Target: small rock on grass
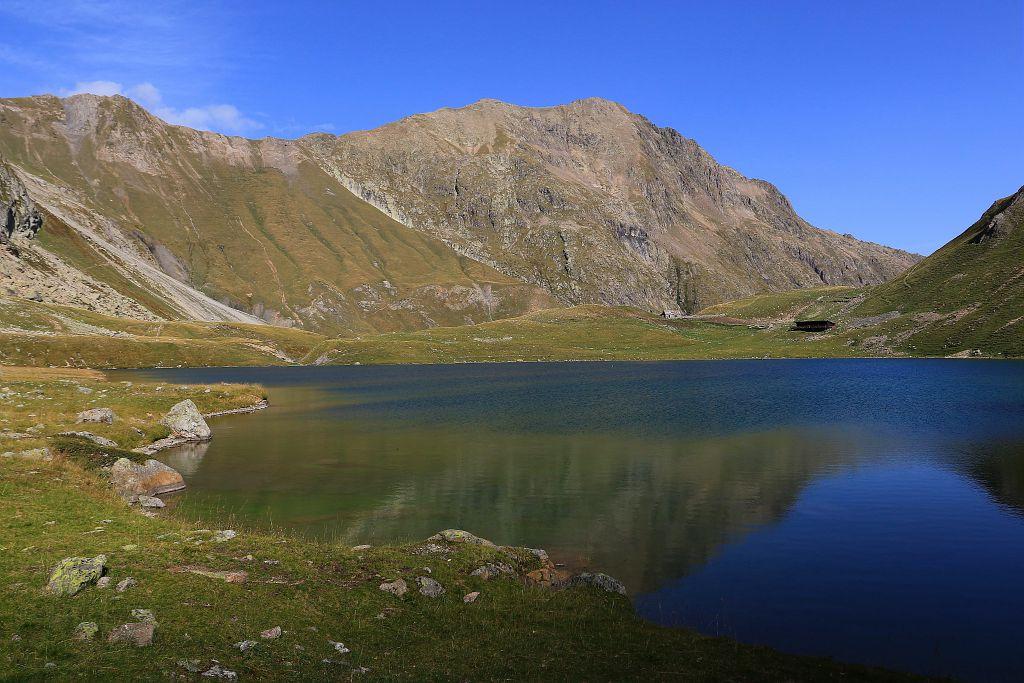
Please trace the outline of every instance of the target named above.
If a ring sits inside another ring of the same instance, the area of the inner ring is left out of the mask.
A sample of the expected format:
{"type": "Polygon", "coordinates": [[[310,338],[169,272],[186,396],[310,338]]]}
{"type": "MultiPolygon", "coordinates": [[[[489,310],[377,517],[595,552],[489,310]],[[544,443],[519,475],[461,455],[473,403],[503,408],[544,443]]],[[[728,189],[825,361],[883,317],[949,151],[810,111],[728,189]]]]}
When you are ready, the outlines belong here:
{"type": "Polygon", "coordinates": [[[111,424],[115,418],[113,411],[109,408],[95,408],[83,411],[77,415],[77,422],[82,423],[100,423],[111,424]]]}
{"type": "Polygon", "coordinates": [[[373,547],[367,543],[362,545],[357,545],[352,547],[351,550],[355,552],[359,552],[371,549],[373,547]]]}
{"type": "Polygon", "coordinates": [[[251,640],[245,640],[234,644],[234,647],[238,649],[242,652],[245,652],[256,647],[258,645],[257,641],[251,640]]]}
{"type": "Polygon", "coordinates": [[[328,642],[334,649],[337,653],[342,654],[346,654],[350,652],[350,649],[346,647],[343,643],[328,640],[328,642]]]}
{"type": "Polygon", "coordinates": [[[232,681],[237,680],[237,673],[225,668],[218,662],[214,661],[211,667],[202,672],[201,676],[211,678],[215,678],[223,680],[228,680],[232,681]]]}
{"type": "Polygon", "coordinates": [[[166,507],[166,505],[161,499],[154,496],[140,495],[136,498],[138,503],[142,508],[153,508],[158,509],[166,507]]]}
{"type": "Polygon", "coordinates": [[[481,593],[479,591],[475,591],[469,593],[465,595],[463,599],[464,603],[469,604],[475,602],[479,597],[481,593]]]}
{"type": "Polygon", "coordinates": [[[96,586],[101,589],[109,587],[111,581],[111,577],[107,576],[103,576],[97,580],[96,586]]]}
{"type": "Polygon", "coordinates": [[[120,626],[111,631],[107,639],[109,643],[128,643],[138,647],[144,647],[152,644],[155,627],[153,623],[128,623],[120,626]]]}
{"type": "Polygon", "coordinates": [[[60,561],[52,572],[47,585],[47,591],[58,595],[73,596],[87,586],[97,582],[102,576],[105,570],[106,555],[99,555],[92,558],[76,557],[66,558],[60,561]]]}
{"type": "Polygon", "coordinates": [[[138,622],[151,624],[157,626],[158,624],[152,611],[147,609],[136,608],[131,610],[131,617],[140,621],[138,622]]]}
{"type": "Polygon", "coordinates": [[[266,639],[275,639],[279,638],[282,634],[282,630],[280,626],[276,626],[272,628],[265,630],[260,633],[261,638],[266,639]]]}
{"type": "Polygon", "coordinates": [[[137,581],[131,577],[127,577],[116,584],[116,592],[122,593],[131,588],[137,586],[137,581]]]}
{"type": "Polygon", "coordinates": [[[91,641],[99,631],[98,625],[94,622],[81,622],[76,628],[73,635],[75,640],[84,641],[91,641]]]}
{"type": "Polygon", "coordinates": [[[399,578],[394,581],[381,583],[379,589],[385,592],[390,593],[398,597],[405,595],[408,591],[408,586],[404,579],[399,578]]]}
{"type": "Polygon", "coordinates": [[[422,576],[417,578],[419,585],[419,590],[422,595],[432,598],[436,598],[439,597],[445,593],[444,587],[437,581],[429,577],[422,576]]]}
{"type": "Polygon", "coordinates": [[[228,529],[226,530],[219,530],[215,532],[211,539],[213,542],[222,543],[233,539],[237,536],[237,532],[233,530],[228,529]]]}

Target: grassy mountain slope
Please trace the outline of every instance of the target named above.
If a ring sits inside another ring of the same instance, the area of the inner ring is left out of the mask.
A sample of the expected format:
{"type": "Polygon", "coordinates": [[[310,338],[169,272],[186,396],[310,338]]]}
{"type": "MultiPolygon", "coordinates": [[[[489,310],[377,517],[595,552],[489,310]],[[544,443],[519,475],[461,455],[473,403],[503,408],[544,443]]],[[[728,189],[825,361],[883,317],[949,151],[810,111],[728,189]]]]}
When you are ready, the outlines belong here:
{"type": "MultiPolygon", "coordinates": [[[[251,141],[167,125],[126,99],[81,95],[68,98],[39,97],[0,101],[0,152],[15,166],[35,202],[71,229],[40,233],[55,252],[65,255],[78,249],[67,241],[84,239],[115,258],[114,271],[130,271],[129,280],[146,281],[149,268],[160,277],[269,322],[348,334],[480,321],[515,314],[552,302],[543,292],[456,253],[437,240],[408,229],[352,195],[310,160],[294,142],[270,139],[251,141]]],[[[177,317],[219,318],[179,304],[179,293],[148,286],[162,302],[151,309],[177,309],[177,317]]]]}
{"type": "Polygon", "coordinates": [[[1024,187],[1015,194],[995,202],[983,216],[963,233],[897,279],[872,289],[857,310],[860,315],[898,313],[913,320],[918,326],[901,343],[919,354],[942,355],[976,349],[986,354],[1024,356],[1024,187]]]}
{"type": "Polygon", "coordinates": [[[60,366],[105,368],[118,367],[256,365],[275,365],[300,361],[325,338],[315,333],[261,324],[132,320],[75,308],[0,296],[0,365],[60,366]]]}

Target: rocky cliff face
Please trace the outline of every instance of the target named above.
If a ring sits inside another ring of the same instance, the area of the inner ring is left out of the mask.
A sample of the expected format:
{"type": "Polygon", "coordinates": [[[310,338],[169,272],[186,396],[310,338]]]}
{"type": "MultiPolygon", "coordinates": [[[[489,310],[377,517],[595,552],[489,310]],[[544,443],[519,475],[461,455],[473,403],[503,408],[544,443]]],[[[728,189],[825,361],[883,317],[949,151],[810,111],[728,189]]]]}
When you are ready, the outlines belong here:
{"type": "MultiPolygon", "coordinates": [[[[585,100],[561,107],[530,109],[487,100],[463,109],[414,116],[373,131],[340,136],[316,135],[296,140],[248,140],[168,125],[125,98],[78,95],[64,99],[49,96],[0,100],[0,149],[21,186],[17,207],[33,202],[49,226],[29,260],[22,258],[16,294],[39,290],[43,299],[136,317],[266,322],[340,334],[359,334],[481,322],[565,303],[630,304],[650,310],[694,310],[717,301],[755,292],[821,284],[863,284],[884,281],[915,261],[909,254],[813,228],[798,217],[778,189],[719,165],[695,143],[604,100],[585,100]]],[[[11,215],[17,230],[33,230],[21,207],[11,215]]]]}
{"type": "Polygon", "coordinates": [[[43,220],[20,180],[4,159],[0,156],[0,221],[0,242],[9,244],[13,240],[20,238],[26,238],[31,239],[41,228],[43,220]]]}
{"type": "Polygon", "coordinates": [[[375,130],[341,136],[313,135],[299,141],[322,165],[355,193],[403,223],[443,240],[452,247],[516,278],[543,287],[565,303],[628,304],[650,309],[695,310],[711,303],[758,292],[827,284],[876,284],[894,276],[918,260],[914,255],[812,227],[796,215],[787,199],[772,184],[748,178],[718,163],[695,142],[668,128],[661,128],[615,103],[597,98],[556,107],[527,109],[488,99],[467,107],[413,116],[375,130]]]}

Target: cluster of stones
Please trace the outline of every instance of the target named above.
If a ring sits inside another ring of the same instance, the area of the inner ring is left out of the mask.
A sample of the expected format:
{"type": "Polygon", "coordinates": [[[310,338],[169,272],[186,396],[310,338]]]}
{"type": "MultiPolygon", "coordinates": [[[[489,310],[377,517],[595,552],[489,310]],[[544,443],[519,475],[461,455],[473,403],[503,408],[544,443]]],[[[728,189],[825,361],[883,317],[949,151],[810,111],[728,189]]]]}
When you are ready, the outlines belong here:
{"type": "MultiPolygon", "coordinates": [[[[602,573],[583,572],[574,574],[558,569],[544,550],[528,548],[524,549],[542,565],[521,575],[514,566],[521,563],[520,549],[507,546],[499,546],[490,541],[463,530],[448,529],[428,538],[422,548],[425,553],[446,553],[449,545],[466,544],[489,548],[508,556],[510,562],[494,561],[485,563],[470,572],[470,576],[487,581],[504,576],[515,579],[521,578],[527,585],[553,589],[580,586],[589,586],[607,592],[625,595],[627,590],[623,584],[609,575],[602,573]]],[[[421,575],[414,578],[419,593],[427,597],[436,598],[445,594],[446,590],[439,582],[431,577],[421,575]]],[[[400,598],[411,590],[405,578],[398,577],[381,583],[379,589],[400,598]]],[[[481,595],[481,591],[473,591],[463,596],[463,601],[468,604],[475,602],[481,595]]],[[[352,550],[363,550],[370,546],[357,546],[352,550]]]]}

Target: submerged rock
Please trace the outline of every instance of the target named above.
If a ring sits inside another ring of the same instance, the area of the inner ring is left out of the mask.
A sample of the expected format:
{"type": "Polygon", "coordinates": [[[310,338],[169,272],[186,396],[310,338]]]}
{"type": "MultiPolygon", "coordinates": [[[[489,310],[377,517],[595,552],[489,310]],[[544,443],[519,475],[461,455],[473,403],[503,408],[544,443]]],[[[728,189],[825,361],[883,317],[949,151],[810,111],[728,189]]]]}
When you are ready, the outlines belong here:
{"type": "Polygon", "coordinates": [[[182,475],[172,468],[152,458],[141,465],[126,458],[120,458],[112,466],[110,472],[110,482],[120,495],[130,502],[136,502],[140,496],[154,496],[186,488],[182,475]]]}
{"type": "Polygon", "coordinates": [[[186,399],[173,406],[169,412],[161,419],[161,423],[169,428],[173,436],[190,441],[206,441],[212,439],[212,432],[199,410],[192,400],[186,399]]]}
{"type": "Polygon", "coordinates": [[[111,424],[115,418],[113,411],[109,408],[93,408],[79,413],[77,417],[77,422],[82,423],[96,423],[111,424]]]}
{"type": "Polygon", "coordinates": [[[105,570],[106,555],[99,555],[93,558],[77,557],[65,558],[56,566],[52,572],[47,585],[47,591],[58,595],[73,596],[87,586],[97,582],[102,576],[105,570]]]}

